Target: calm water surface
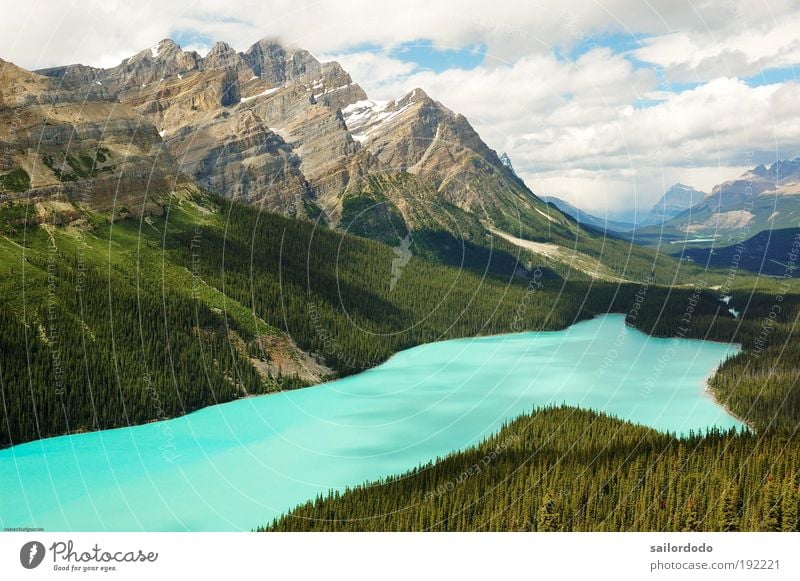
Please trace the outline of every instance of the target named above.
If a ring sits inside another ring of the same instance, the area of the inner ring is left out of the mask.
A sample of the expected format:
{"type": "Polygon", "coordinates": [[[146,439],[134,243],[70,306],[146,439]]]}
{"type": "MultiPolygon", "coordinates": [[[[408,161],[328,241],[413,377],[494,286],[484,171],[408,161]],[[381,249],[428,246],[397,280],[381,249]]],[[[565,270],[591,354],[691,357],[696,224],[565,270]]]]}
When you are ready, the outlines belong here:
{"type": "Polygon", "coordinates": [[[249,530],[320,493],[407,470],[419,464],[476,443],[499,429],[502,423],[538,406],[563,403],[594,409],[660,429],[684,433],[696,428],[741,426],[705,392],[705,382],[721,362],[738,351],[736,346],[702,341],[652,338],[625,326],[623,315],[606,315],[557,332],[535,332],[433,343],[398,353],[384,365],[352,377],[311,388],[242,400],[209,408],[172,420],[122,429],[47,439],[0,451],[0,527],[41,527],[47,530],[249,530]]]}

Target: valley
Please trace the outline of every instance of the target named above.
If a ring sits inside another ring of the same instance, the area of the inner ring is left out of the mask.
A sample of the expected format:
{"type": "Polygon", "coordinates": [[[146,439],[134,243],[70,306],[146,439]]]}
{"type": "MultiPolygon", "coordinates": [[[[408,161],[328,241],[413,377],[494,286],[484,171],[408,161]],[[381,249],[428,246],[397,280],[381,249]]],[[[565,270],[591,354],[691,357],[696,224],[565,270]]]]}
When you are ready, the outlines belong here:
{"type": "Polygon", "coordinates": [[[0,521],[4,526],[45,525],[50,530],[662,530],[800,530],[800,487],[797,450],[800,284],[794,279],[800,176],[798,159],[758,166],[706,193],[681,184],[672,186],[639,224],[609,222],[533,192],[515,172],[508,154],[497,155],[466,118],[417,88],[387,100],[371,99],[338,62],[322,62],[307,51],[266,37],[240,52],[218,41],[204,57],[167,38],[107,69],[77,64],[30,71],[0,59],[0,387],[4,416],[0,437],[0,521]],[[499,447],[489,467],[463,482],[460,475],[499,447]]]}
{"type": "Polygon", "coordinates": [[[703,388],[714,367],[738,351],[735,347],[720,343],[652,338],[626,327],[622,315],[609,315],[578,323],[562,331],[508,334],[430,343],[399,352],[383,364],[350,377],[311,388],[246,399],[211,407],[174,420],[121,429],[47,439],[0,451],[0,476],[5,484],[0,509],[4,522],[30,521],[49,530],[248,530],[315,497],[369,480],[386,477],[482,441],[531,408],[565,404],[600,410],[628,420],[685,436],[697,430],[740,430],[744,426],[711,400],[703,388]],[[609,347],[620,337],[620,356],[613,358],[609,347]],[[658,361],[667,361],[664,368],[656,375],[658,361]]]}

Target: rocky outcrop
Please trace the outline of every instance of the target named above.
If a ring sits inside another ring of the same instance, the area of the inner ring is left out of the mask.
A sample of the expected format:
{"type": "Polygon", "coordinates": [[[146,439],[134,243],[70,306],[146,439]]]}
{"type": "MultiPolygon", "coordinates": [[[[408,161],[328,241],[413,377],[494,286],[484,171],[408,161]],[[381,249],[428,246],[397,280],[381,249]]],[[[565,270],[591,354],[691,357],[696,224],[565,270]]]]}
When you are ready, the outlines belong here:
{"type": "Polygon", "coordinates": [[[222,193],[229,197],[290,216],[305,216],[304,200],[313,200],[314,194],[300,169],[300,160],[289,145],[266,125],[261,118],[250,109],[237,108],[231,111],[218,112],[211,117],[204,117],[202,122],[195,126],[187,126],[174,132],[168,140],[169,147],[179,162],[182,171],[195,177],[199,184],[209,191],[222,193]]]}
{"type": "Polygon", "coordinates": [[[348,131],[339,109],[367,97],[338,63],[321,63],[305,50],[285,48],[272,39],[263,39],[241,54],[219,41],[205,57],[182,50],[169,39],[122,62],[119,66],[105,70],[72,65],[42,72],[61,81],[102,88],[154,124],[182,170],[219,195],[239,198],[288,215],[301,214],[318,203],[317,198],[336,197],[348,183],[348,171],[359,148],[348,131]]]}
{"type": "Polygon", "coordinates": [[[219,41],[203,58],[166,40],[123,61],[119,66],[105,70],[73,66],[43,71],[51,77],[101,87],[155,125],[181,170],[218,195],[245,200],[287,215],[322,216],[330,225],[337,225],[344,213],[345,198],[350,199],[350,211],[360,203],[353,199],[385,197],[400,205],[390,213],[412,225],[430,223],[443,228],[446,204],[508,229],[522,220],[527,232],[552,229],[557,223],[568,237],[571,226],[566,220],[552,218],[546,204],[534,196],[514,172],[479,136],[466,119],[418,90],[388,102],[372,101],[337,62],[321,63],[305,50],[286,47],[267,37],[241,53],[219,41]],[[365,181],[374,175],[387,177],[365,186],[365,181]],[[400,192],[402,186],[414,189],[407,195],[400,192]]]}
{"type": "Polygon", "coordinates": [[[124,214],[156,210],[159,196],[169,192],[179,178],[176,166],[154,126],[143,118],[111,97],[107,89],[94,83],[84,84],[42,76],[24,70],[0,60],[0,166],[29,175],[29,190],[19,193],[30,199],[60,199],[83,204],[99,211],[115,210],[124,214]]]}

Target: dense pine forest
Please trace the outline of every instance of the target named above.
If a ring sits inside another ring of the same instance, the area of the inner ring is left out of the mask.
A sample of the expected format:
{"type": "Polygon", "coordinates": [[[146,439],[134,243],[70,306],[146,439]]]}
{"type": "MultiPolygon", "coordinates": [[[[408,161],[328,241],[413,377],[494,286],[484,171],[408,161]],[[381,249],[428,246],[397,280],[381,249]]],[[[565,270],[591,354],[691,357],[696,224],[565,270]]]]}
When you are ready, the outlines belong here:
{"type": "Polygon", "coordinates": [[[561,328],[593,314],[568,299],[576,293],[544,265],[528,276],[505,278],[476,270],[454,268],[413,256],[398,274],[398,282],[391,288],[394,251],[383,244],[233,204],[187,189],[165,199],[162,215],[115,220],[74,207],[67,216],[55,214],[42,223],[33,204],[0,207],[2,297],[0,301],[0,384],[5,414],[0,446],[67,433],[124,426],[175,416],[240,397],[309,384],[308,379],[263,370],[278,355],[272,347],[293,341],[337,375],[346,375],[376,365],[401,348],[439,339],[516,330],[561,328]],[[533,292],[527,286],[531,279],[542,287],[533,292]]]}
{"type": "MultiPolygon", "coordinates": [[[[379,364],[400,349],[447,338],[529,330],[554,330],[605,312],[625,313],[627,323],[651,335],[739,342],[744,351],[723,364],[710,384],[718,400],[754,428],[749,434],[717,433],[681,439],[573,408],[544,410],[519,419],[487,443],[401,477],[308,504],[272,525],[274,529],[475,530],[648,530],[652,529],[795,530],[797,518],[797,448],[794,438],[800,415],[797,379],[800,354],[794,330],[800,308],[795,282],[785,279],[757,279],[740,272],[712,270],[668,287],[660,282],[678,262],[655,258],[649,274],[641,260],[635,264],[636,281],[609,283],[517,250],[520,269],[507,267],[513,249],[500,244],[492,262],[480,266],[481,249],[472,251],[470,265],[449,264],[424,248],[398,264],[396,248],[306,222],[287,219],[186,189],[166,198],[160,215],[115,220],[76,208],[67,218],[55,215],[42,223],[32,206],[8,205],[0,208],[0,286],[0,386],[5,418],[0,447],[55,435],[130,425],[184,414],[204,406],[320,381],[275,371],[272,361],[303,355],[339,377],[379,364]],[[465,479],[460,475],[500,442],[510,442],[488,467],[465,479]]],[[[614,256],[623,273],[625,255],[614,256]]]]}
{"type": "Polygon", "coordinates": [[[482,444],[385,481],[320,498],[295,509],[262,530],[287,531],[800,531],[800,447],[785,438],[714,431],[681,439],[589,411],[572,408],[550,408],[518,418],[482,444]]]}

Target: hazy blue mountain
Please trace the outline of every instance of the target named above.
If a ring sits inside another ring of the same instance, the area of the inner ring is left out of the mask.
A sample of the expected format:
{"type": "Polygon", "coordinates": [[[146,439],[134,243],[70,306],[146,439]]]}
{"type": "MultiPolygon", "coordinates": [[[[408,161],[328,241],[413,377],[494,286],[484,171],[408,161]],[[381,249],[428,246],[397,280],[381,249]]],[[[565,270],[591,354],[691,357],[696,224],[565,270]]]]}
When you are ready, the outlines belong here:
{"type": "Polygon", "coordinates": [[[591,214],[581,209],[566,201],[554,196],[542,196],[542,199],[551,204],[563,212],[571,216],[581,224],[604,230],[609,230],[617,232],[627,232],[633,230],[635,226],[633,222],[621,221],[599,217],[591,214]]]}

